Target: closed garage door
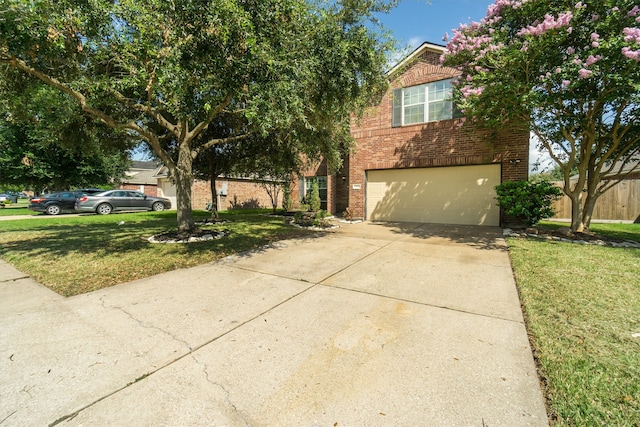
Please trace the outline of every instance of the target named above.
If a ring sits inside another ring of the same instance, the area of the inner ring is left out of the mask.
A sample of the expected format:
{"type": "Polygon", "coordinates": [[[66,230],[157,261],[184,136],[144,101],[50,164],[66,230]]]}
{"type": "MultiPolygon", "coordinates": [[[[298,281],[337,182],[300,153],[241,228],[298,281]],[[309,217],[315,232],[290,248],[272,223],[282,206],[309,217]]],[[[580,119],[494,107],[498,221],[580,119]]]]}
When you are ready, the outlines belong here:
{"type": "Polygon", "coordinates": [[[487,165],[383,170],[367,171],[366,200],[366,213],[367,219],[374,221],[423,222],[432,223],[498,226],[500,211],[495,198],[496,194],[494,187],[500,183],[500,165],[487,165]]]}

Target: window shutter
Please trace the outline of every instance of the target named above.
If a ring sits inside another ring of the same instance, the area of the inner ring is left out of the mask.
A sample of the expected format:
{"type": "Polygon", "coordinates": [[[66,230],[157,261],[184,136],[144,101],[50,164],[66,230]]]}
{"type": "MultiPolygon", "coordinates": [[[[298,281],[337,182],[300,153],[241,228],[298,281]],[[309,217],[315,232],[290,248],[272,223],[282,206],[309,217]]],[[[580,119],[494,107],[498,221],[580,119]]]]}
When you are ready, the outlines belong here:
{"type": "Polygon", "coordinates": [[[392,119],[392,127],[398,127],[402,126],[402,88],[393,90],[392,119]]]}

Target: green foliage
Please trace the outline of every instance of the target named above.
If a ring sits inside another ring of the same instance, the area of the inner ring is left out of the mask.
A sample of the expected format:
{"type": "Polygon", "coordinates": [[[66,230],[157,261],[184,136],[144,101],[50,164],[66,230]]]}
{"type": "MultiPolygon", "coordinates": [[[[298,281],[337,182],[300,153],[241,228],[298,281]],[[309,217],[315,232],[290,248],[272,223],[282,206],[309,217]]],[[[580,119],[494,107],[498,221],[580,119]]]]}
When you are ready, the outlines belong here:
{"type": "Polygon", "coordinates": [[[283,185],[283,209],[288,212],[292,210],[293,208],[293,199],[291,195],[290,181],[286,181],[283,185]]]}
{"type": "Polygon", "coordinates": [[[540,181],[535,183],[524,180],[518,181],[507,181],[495,187],[499,206],[504,209],[507,215],[517,218],[522,221],[528,226],[538,223],[540,220],[552,217],[554,214],[552,207],[553,201],[560,197],[561,193],[560,189],[556,186],[546,181],[540,181]]]}
{"type": "Polygon", "coordinates": [[[306,200],[309,205],[309,211],[316,212],[320,211],[321,201],[319,193],[319,188],[317,180],[314,180],[312,184],[311,188],[308,192],[307,196],[307,200],[306,200]]]}
{"type": "Polygon", "coordinates": [[[0,184],[31,189],[39,195],[44,189],[59,190],[86,187],[98,187],[123,177],[129,165],[127,152],[106,145],[100,149],[98,139],[103,137],[84,128],[84,132],[75,130],[87,143],[85,150],[65,140],[57,140],[66,130],[59,128],[49,131],[38,123],[30,122],[18,122],[5,117],[0,119],[0,184]]]}
{"type": "Polygon", "coordinates": [[[386,89],[387,52],[394,46],[386,33],[375,24],[375,14],[387,12],[397,0],[375,0],[364,2],[310,2],[303,0],[267,0],[255,1],[127,0],[100,2],[1,0],[0,41],[0,92],[17,105],[27,91],[44,84],[54,88],[82,108],[82,113],[115,129],[126,131],[145,141],[157,157],[165,164],[176,183],[178,220],[181,231],[195,228],[191,211],[190,189],[194,159],[211,147],[243,141],[242,153],[246,159],[266,147],[264,137],[278,134],[279,153],[313,159],[323,155],[334,166],[338,166],[341,150],[350,145],[349,124],[352,114],[361,115],[366,107],[386,89]]]}

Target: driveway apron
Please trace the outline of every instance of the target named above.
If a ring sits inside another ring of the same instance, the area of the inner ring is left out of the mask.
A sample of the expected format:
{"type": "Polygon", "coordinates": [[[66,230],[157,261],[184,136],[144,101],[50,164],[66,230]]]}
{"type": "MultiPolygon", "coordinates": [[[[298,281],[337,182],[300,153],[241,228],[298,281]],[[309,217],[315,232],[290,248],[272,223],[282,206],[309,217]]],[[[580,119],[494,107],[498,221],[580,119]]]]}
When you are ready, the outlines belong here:
{"type": "Polygon", "coordinates": [[[331,426],[544,426],[548,423],[504,239],[499,228],[363,222],[343,225],[338,230],[305,239],[279,242],[258,251],[183,270],[179,270],[66,299],[55,294],[0,261],[0,425],[104,425],[331,426]]]}

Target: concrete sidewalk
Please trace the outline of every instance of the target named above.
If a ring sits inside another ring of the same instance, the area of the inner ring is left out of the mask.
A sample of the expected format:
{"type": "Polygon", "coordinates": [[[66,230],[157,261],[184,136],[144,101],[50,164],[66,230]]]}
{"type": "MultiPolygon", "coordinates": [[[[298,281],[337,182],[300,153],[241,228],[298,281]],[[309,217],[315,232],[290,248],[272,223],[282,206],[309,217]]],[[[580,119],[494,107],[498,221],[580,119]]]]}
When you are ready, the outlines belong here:
{"type": "Polygon", "coordinates": [[[179,270],[66,299],[59,296],[0,261],[0,425],[154,425],[277,426],[544,426],[548,423],[508,257],[500,228],[363,223],[342,226],[337,232],[315,238],[280,242],[260,251],[184,270],[179,270]]]}

